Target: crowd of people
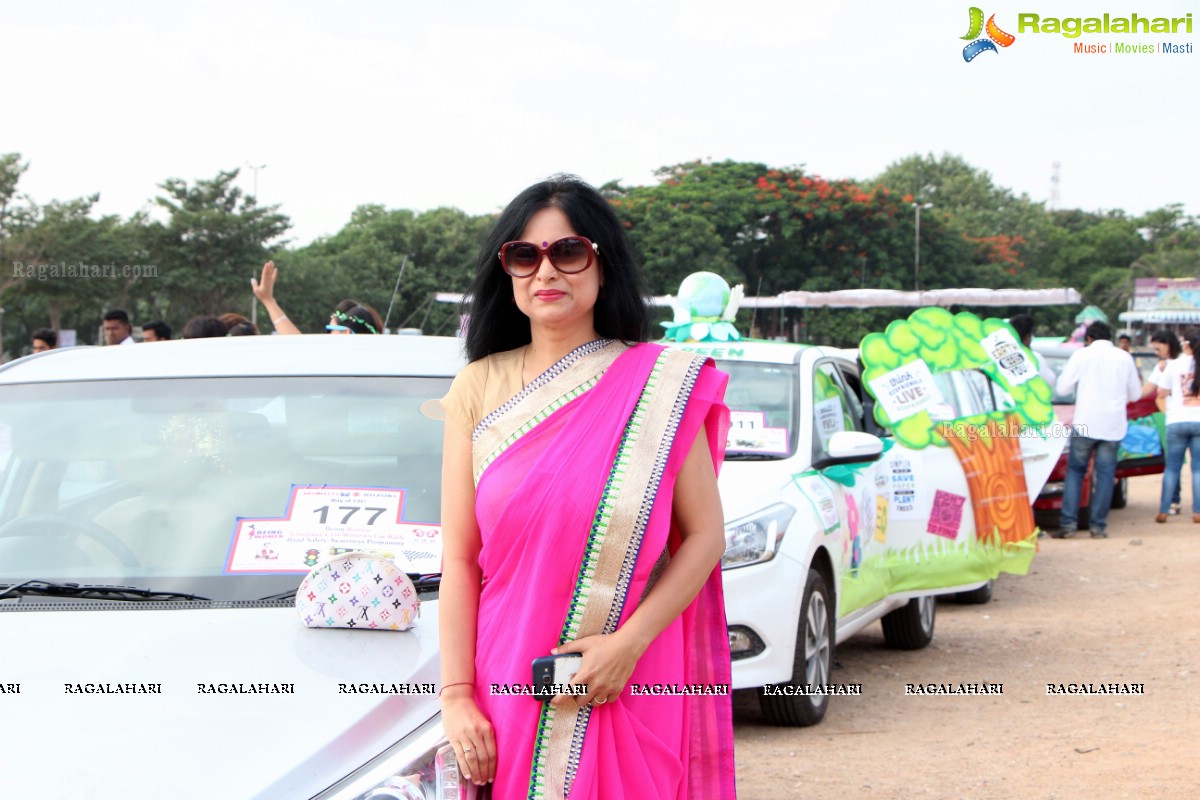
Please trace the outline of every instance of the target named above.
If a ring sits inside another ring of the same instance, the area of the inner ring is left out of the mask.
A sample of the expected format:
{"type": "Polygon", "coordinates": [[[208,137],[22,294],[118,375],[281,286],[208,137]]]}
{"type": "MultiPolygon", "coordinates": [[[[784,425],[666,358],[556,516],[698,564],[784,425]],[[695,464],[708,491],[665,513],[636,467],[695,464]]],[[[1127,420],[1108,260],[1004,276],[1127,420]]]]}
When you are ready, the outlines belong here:
{"type": "MultiPolygon", "coordinates": [[[[1056,381],[1055,389],[1061,394],[1075,393],[1075,404],[1059,528],[1049,534],[1057,539],[1073,535],[1076,531],[1083,486],[1090,461],[1094,460],[1094,486],[1089,507],[1090,535],[1094,538],[1106,538],[1107,518],[1114,488],[1119,447],[1129,428],[1127,405],[1145,397],[1155,396],[1165,419],[1164,467],[1159,510],[1154,520],[1161,524],[1179,512],[1181,472],[1188,450],[1192,455],[1192,465],[1200,455],[1200,379],[1194,357],[1200,336],[1193,333],[1181,339],[1168,329],[1154,332],[1150,342],[1159,360],[1144,382],[1127,347],[1113,344],[1111,327],[1097,320],[1086,328],[1085,345],[1070,357],[1056,381]]],[[[1192,470],[1192,522],[1200,524],[1200,471],[1192,470]]]]}
{"type": "MultiPolygon", "coordinates": [[[[368,304],[347,298],[336,305],[324,329],[331,334],[380,334],[385,328],[378,312],[368,304]]],[[[218,316],[202,315],[188,319],[181,332],[181,339],[254,335],[263,333],[255,323],[243,315],[233,312],[228,312],[218,316]]],[[[278,275],[278,268],[270,261],[264,265],[260,279],[251,278],[252,290],[269,314],[275,334],[296,335],[303,333],[282,310],[274,297],[274,288],[278,275]]],[[[114,308],[104,313],[102,326],[105,346],[135,344],[134,326],[126,309],[114,308]]],[[[169,341],[172,337],[173,329],[163,320],[155,320],[141,325],[143,343],[169,341]]],[[[58,331],[48,328],[34,330],[31,336],[33,354],[57,348],[59,341],[58,331]]]]}

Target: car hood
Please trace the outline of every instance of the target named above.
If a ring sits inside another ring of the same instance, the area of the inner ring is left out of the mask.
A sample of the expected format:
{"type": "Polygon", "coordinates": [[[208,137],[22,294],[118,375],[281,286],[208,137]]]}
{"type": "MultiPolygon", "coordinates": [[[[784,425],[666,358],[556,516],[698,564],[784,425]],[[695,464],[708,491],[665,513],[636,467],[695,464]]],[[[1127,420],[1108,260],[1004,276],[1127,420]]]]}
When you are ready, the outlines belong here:
{"type": "Polygon", "coordinates": [[[307,629],[300,624],[292,608],[189,609],[127,604],[90,604],[93,610],[56,610],[68,607],[26,599],[0,609],[0,639],[5,644],[0,679],[10,690],[0,695],[0,716],[8,733],[0,760],[0,782],[12,797],[90,798],[171,796],[176,798],[309,797],[327,787],[437,714],[433,685],[438,681],[436,602],[424,603],[417,628],[404,632],[307,629]],[[289,686],[293,693],[203,693],[200,684],[289,686]],[[158,686],[161,693],[72,693],[66,688],[90,684],[158,686]],[[410,685],[412,694],[340,694],[339,684],[410,685]]]}
{"type": "Polygon", "coordinates": [[[722,465],[718,480],[724,515],[727,522],[736,520],[759,511],[774,503],[781,501],[784,488],[791,483],[793,474],[801,470],[792,459],[769,461],[726,461],[722,465]]]}

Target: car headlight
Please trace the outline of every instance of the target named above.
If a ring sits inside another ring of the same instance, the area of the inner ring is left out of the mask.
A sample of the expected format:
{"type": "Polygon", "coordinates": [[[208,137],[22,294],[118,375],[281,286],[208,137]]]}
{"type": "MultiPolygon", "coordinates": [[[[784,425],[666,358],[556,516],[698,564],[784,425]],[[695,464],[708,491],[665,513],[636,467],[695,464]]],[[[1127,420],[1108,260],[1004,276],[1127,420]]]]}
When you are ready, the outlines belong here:
{"type": "Polygon", "coordinates": [[[721,560],[722,569],[729,569],[767,561],[773,558],[789,523],[795,512],[793,507],[780,503],[771,506],[755,514],[727,523],[725,529],[726,548],[721,560]]]}
{"type": "Polygon", "coordinates": [[[481,788],[460,777],[456,756],[452,746],[446,740],[439,715],[319,796],[320,800],[473,800],[479,797],[481,788]]]}

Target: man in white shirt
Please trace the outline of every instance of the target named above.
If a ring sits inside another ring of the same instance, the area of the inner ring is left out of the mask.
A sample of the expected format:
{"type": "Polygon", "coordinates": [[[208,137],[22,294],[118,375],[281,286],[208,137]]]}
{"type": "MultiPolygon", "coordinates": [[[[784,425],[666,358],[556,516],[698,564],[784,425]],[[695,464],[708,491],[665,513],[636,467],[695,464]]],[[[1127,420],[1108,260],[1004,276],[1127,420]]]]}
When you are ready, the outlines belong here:
{"type": "Polygon", "coordinates": [[[132,325],[126,312],[122,309],[112,309],[103,316],[103,331],[107,345],[127,345],[136,343],[131,335],[132,325]]]}
{"type": "Polygon", "coordinates": [[[1107,518],[1112,496],[1119,443],[1125,436],[1128,424],[1126,405],[1140,398],[1142,385],[1131,354],[1113,346],[1110,326],[1097,320],[1089,325],[1085,333],[1086,346],[1072,355],[1058,377],[1056,388],[1060,394],[1067,394],[1074,390],[1076,395],[1072,434],[1069,445],[1068,466],[1064,489],[1060,528],[1050,534],[1057,539],[1068,536],[1075,532],[1083,482],[1089,461],[1095,453],[1095,487],[1090,503],[1091,534],[1092,538],[1106,538],[1107,518]]]}

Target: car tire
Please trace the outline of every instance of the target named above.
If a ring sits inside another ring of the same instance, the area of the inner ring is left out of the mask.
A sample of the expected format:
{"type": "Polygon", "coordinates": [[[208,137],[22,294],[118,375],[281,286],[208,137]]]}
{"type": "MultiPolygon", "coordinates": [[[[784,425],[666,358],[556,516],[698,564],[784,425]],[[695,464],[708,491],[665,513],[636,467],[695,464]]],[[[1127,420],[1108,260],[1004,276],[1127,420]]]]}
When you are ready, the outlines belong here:
{"type": "Polygon", "coordinates": [[[986,584],[974,590],[964,592],[960,592],[954,595],[955,600],[959,603],[966,604],[986,604],[991,601],[993,594],[993,588],[994,580],[989,580],[986,584]]]}
{"type": "Polygon", "coordinates": [[[1061,519],[1061,513],[1058,509],[1050,510],[1034,509],[1035,523],[1041,530],[1047,532],[1055,530],[1060,527],[1061,519]]]}
{"type": "Polygon", "coordinates": [[[1128,498],[1127,484],[1128,478],[1120,478],[1115,482],[1112,498],[1110,505],[1110,509],[1122,509],[1127,506],[1128,498]]]}
{"type": "Polygon", "coordinates": [[[906,605],[887,614],[881,619],[881,623],[885,641],[888,646],[895,649],[915,650],[926,647],[933,639],[936,615],[936,597],[928,595],[911,599],[906,605]]]}
{"type": "MultiPolygon", "coordinates": [[[[801,606],[792,677],[787,683],[777,684],[771,688],[829,685],[833,659],[835,628],[834,606],[824,578],[816,569],[810,569],[801,606]]],[[[759,702],[766,722],[772,725],[802,727],[815,725],[823,719],[830,699],[827,694],[806,695],[800,694],[767,694],[768,688],[759,689],[759,702]]]]}

